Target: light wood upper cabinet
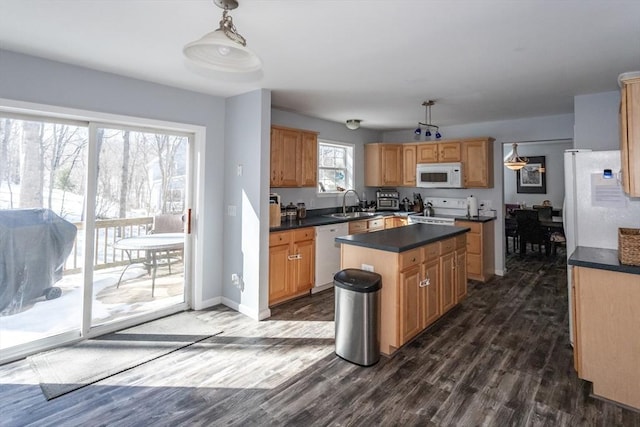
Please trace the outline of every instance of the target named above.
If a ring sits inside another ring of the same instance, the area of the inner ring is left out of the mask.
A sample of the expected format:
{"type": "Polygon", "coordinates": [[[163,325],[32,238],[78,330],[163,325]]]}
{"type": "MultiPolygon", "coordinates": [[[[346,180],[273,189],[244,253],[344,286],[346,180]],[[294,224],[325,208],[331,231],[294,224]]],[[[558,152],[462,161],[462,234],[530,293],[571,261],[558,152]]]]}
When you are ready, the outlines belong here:
{"type": "Polygon", "coordinates": [[[463,186],[466,188],[493,188],[493,137],[473,140],[466,140],[461,143],[463,169],[464,181],[463,186]]]}
{"type": "Polygon", "coordinates": [[[401,186],[403,181],[403,169],[402,165],[403,155],[403,149],[401,144],[386,144],[374,143],[365,145],[365,186],[401,186]]]}
{"type": "Polygon", "coordinates": [[[317,133],[301,130],[275,126],[271,127],[271,150],[270,154],[271,164],[270,187],[315,187],[317,183],[317,133]]]}
{"type": "Polygon", "coordinates": [[[461,162],[461,146],[459,141],[449,141],[445,142],[429,143],[417,144],[417,163],[438,163],[461,162]]]}
{"type": "Polygon", "coordinates": [[[620,111],[620,128],[621,144],[620,142],[622,170],[623,189],[630,197],[640,197],[640,77],[622,80],[620,111]]]}
{"type": "Polygon", "coordinates": [[[416,175],[417,153],[417,145],[413,144],[402,144],[403,154],[403,172],[402,176],[403,180],[402,186],[416,186],[416,175]]]}

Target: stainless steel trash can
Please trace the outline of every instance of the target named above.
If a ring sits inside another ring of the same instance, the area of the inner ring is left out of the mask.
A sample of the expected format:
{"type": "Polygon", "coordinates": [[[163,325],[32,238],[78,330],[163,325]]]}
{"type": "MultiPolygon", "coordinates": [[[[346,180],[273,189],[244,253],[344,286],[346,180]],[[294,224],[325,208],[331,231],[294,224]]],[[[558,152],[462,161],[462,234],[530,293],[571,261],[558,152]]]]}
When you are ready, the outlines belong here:
{"type": "Polygon", "coordinates": [[[378,362],[380,357],[379,330],[381,276],[377,273],[356,269],[345,269],[335,274],[334,278],[335,292],[335,353],[340,357],[350,362],[364,366],[369,366],[378,362]]]}

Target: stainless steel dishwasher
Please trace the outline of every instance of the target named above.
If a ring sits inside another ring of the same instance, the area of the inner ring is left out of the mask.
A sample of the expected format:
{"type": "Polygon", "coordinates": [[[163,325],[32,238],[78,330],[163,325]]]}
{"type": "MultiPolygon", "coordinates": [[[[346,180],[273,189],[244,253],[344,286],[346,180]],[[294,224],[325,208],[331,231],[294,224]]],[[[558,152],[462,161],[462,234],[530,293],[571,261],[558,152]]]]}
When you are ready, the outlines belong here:
{"type": "Polygon", "coordinates": [[[333,280],[334,276],[340,269],[340,245],[335,242],[335,237],[348,235],[348,222],[343,223],[333,224],[315,227],[315,282],[311,292],[314,293],[327,289],[333,286],[333,280]]]}

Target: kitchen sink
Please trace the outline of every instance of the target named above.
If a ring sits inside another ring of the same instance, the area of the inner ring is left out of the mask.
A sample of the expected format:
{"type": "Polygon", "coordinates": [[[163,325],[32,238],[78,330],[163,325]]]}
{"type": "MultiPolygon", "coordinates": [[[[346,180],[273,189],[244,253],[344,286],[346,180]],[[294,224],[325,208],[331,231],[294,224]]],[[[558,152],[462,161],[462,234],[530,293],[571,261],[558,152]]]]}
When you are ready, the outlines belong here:
{"type": "Polygon", "coordinates": [[[372,217],[378,215],[377,213],[371,212],[350,212],[346,213],[334,213],[326,216],[328,216],[333,218],[346,219],[359,218],[363,218],[372,217]]]}

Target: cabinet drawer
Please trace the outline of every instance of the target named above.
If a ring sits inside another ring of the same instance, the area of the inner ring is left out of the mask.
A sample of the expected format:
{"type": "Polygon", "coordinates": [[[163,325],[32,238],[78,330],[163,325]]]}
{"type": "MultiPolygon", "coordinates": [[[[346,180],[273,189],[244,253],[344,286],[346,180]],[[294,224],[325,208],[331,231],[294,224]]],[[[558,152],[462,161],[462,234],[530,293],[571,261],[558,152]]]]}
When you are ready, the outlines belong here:
{"type": "Polygon", "coordinates": [[[440,253],[443,254],[451,252],[455,249],[456,241],[455,243],[455,238],[451,238],[440,242],[440,253]]]}
{"type": "Polygon", "coordinates": [[[293,231],[294,238],[294,242],[295,241],[313,240],[315,236],[315,231],[313,227],[309,227],[305,228],[299,229],[293,231]]]}
{"type": "Polygon", "coordinates": [[[404,270],[409,267],[417,265],[421,262],[421,248],[417,248],[401,253],[399,259],[399,264],[400,270],[404,270]]]}
{"type": "Polygon", "coordinates": [[[382,218],[378,219],[368,220],[368,230],[370,231],[374,231],[380,229],[384,229],[384,218],[382,218]]]}
{"type": "Polygon", "coordinates": [[[287,231],[283,232],[274,232],[270,233],[269,240],[269,247],[283,244],[287,244],[290,242],[291,238],[291,233],[287,231]]]}
{"type": "Polygon", "coordinates": [[[350,222],[349,223],[349,234],[355,234],[365,232],[367,231],[367,221],[352,221],[350,222]]]}
{"type": "Polygon", "coordinates": [[[455,237],[456,245],[456,249],[460,249],[465,248],[465,247],[467,244],[467,235],[470,233],[466,233],[455,237]]]}
{"type": "Polygon", "coordinates": [[[430,244],[423,247],[423,257],[425,261],[429,261],[434,260],[439,258],[440,252],[439,244],[437,243],[432,243],[434,244],[430,244]]]}
{"type": "Polygon", "coordinates": [[[481,239],[480,235],[476,234],[467,233],[467,251],[468,253],[479,254],[481,253],[481,239]]]}

